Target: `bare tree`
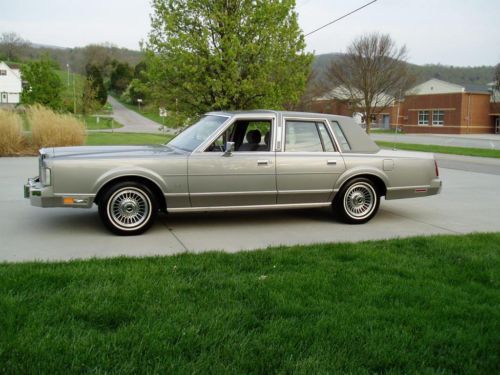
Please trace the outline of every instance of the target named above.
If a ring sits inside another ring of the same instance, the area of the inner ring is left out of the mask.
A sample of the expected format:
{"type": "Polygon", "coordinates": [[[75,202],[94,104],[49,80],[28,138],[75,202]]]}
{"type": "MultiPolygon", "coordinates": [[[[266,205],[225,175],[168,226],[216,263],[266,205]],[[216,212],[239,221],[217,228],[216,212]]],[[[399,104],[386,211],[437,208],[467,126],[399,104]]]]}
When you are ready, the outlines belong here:
{"type": "Polygon", "coordinates": [[[331,84],[339,91],[348,97],[350,103],[363,113],[366,123],[366,132],[370,133],[372,117],[378,115],[394,103],[396,97],[398,97],[414,83],[414,78],[410,73],[406,62],[408,49],[404,46],[398,48],[389,35],[385,34],[374,33],[372,34],[364,35],[354,40],[348,47],[346,53],[330,65],[327,73],[331,84]]]}
{"type": "Polygon", "coordinates": [[[0,39],[0,53],[3,54],[8,61],[15,61],[20,59],[23,53],[30,45],[29,41],[25,40],[19,35],[13,32],[6,32],[1,34],[0,39]]]}

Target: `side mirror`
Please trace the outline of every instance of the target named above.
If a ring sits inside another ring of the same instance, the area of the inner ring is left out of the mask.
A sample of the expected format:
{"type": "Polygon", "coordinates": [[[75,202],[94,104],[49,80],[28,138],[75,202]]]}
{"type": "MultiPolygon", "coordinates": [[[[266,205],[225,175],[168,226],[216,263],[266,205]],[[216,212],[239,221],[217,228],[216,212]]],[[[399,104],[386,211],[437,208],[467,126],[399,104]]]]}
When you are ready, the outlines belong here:
{"type": "Polygon", "coordinates": [[[234,151],[234,147],[235,143],[233,142],[227,142],[226,145],[225,149],[224,156],[231,156],[234,151]]]}

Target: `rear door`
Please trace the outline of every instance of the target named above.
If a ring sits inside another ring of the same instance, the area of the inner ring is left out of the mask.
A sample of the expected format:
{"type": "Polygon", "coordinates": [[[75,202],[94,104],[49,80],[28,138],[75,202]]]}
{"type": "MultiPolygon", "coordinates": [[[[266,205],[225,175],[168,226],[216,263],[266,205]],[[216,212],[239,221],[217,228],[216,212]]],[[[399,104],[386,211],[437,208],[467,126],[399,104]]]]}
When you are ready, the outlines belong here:
{"type": "Polygon", "coordinates": [[[318,203],[323,203],[331,201],[335,183],[340,175],[345,169],[344,161],[334,141],[330,128],[326,119],[283,118],[282,142],[283,146],[281,151],[276,153],[277,192],[277,204],[318,203]]]}

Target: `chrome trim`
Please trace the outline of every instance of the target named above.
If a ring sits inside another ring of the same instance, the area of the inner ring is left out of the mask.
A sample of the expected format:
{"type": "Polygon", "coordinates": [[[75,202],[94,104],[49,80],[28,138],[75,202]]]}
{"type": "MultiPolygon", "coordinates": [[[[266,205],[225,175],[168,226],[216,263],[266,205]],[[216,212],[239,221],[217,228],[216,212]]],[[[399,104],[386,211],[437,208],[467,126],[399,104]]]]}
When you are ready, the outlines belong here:
{"type": "Polygon", "coordinates": [[[322,203],[308,203],[286,204],[261,205],[237,206],[196,207],[180,208],[167,208],[168,212],[205,212],[228,211],[243,211],[247,210],[251,211],[255,210],[278,209],[290,209],[311,208],[315,208],[326,207],[331,206],[331,202],[326,202],[322,203]]]}
{"type": "Polygon", "coordinates": [[[313,190],[278,190],[278,194],[284,194],[282,195],[293,194],[317,194],[332,193],[333,191],[333,189],[317,189],[313,190]]]}
{"type": "Polygon", "coordinates": [[[73,193],[55,193],[52,195],[59,197],[59,196],[68,197],[87,197],[91,198],[96,196],[96,194],[91,194],[73,193]]]}
{"type": "Polygon", "coordinates": [[[211,196],[232,196],[253,195],[271,195],[276,194],[276,191],[245,191],[241,192],[212,192],[194,193],[190,193],[190,196],[198,197],[211,196]]]}
{"type": "Polygon", "coordinates": [[[386,190],[389,191],[395,191],[413,189],[421,189],[425,188],[427,189],[431,187],[431,185],[421,185],[419,186],[413,186],[395,187],[387,187],[386,190]]]}

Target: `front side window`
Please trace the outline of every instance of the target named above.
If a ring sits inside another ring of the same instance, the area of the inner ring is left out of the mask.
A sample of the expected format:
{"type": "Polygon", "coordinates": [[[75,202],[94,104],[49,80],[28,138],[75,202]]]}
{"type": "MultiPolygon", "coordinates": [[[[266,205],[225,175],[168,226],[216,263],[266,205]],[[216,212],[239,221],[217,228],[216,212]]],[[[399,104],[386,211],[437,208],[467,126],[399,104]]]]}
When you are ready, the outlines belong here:
{"type": "Polygon", "coordinates": [[[418,114],[418,124],[421,125],[428,125],[429,123],[429,112],[427,111],[419,111],[418,114]]]}
{"type": "Polygon", "coordinates": [[[168,145],[185,151],[192,152],[220,127],[227,119],[227,117],[210,115],[208,115],[203,117],[196,123],[185,130],[168,143],[168,145]]]}
{"type": "Polygon", "coordinates": [[[287,121],[285,128],[285,152],[331,152],[335,151],[332,140],[324,123],[320,122],[298,121],[287,121]]]}
{"type": "Polygon", "coordinates": [[[263,152],[271,150],[272,121],[267,119],[253,119],[251,120],[237,120],[226,129],[205,151],[210,152],[217,152],[224,151],[226,143],[229,141],[234,142],[235,152],[250,152],[254,151],[263,152]]]}
{"type": "Polygon", "coordinates": [[[433,111],[432,124],[435,125],[444,125],[444,111],[442,110],[435,110],[433,111]]]}

